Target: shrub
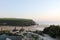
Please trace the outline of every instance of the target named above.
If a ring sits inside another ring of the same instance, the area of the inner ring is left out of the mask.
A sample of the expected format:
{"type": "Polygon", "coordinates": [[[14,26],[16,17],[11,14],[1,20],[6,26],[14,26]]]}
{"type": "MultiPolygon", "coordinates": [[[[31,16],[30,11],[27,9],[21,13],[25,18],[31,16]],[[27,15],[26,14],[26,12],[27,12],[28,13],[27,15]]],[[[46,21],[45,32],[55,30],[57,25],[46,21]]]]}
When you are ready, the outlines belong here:
{"type": "Polygon", "coordinates": [[[43,33],[50,35],[51,37],[55,37],[59,36],[60,38],[60,26],[59,25],[55,26],[57,25],[50,25],[50,26],[45,28],[43,31],[43,33]]]}

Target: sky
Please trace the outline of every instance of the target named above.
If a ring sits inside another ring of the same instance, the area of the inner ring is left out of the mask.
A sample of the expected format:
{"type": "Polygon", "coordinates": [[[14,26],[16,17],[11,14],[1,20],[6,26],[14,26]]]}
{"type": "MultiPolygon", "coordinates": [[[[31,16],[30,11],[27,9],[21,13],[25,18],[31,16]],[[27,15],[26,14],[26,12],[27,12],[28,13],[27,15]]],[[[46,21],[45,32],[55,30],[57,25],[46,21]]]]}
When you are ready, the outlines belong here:
{"type": "Polygon", "coordinates": [[[57,21],[55,22],[60,21],[60,0],[0,0],[0,18],[24,18],[37,20],[44,21],[57,21]]]}

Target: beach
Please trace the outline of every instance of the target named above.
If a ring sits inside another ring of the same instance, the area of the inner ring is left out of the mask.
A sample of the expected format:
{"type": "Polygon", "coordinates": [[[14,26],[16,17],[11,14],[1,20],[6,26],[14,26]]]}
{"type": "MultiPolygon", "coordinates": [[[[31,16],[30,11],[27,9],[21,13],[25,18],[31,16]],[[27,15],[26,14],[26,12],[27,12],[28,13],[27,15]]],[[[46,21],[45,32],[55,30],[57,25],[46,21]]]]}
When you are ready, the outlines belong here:
{"type": "Polygon", "coordinates": [[[32,26],[0,26],[0,31],[2,27],[2,30],[12,30],[16,27],[16,29],[20,30],[22,28],[26,30],[32,30],[30,31],[41,30],[42,31],[45,27],[49,27],[48,26],[40,25],[34,25],[32,26]]]}

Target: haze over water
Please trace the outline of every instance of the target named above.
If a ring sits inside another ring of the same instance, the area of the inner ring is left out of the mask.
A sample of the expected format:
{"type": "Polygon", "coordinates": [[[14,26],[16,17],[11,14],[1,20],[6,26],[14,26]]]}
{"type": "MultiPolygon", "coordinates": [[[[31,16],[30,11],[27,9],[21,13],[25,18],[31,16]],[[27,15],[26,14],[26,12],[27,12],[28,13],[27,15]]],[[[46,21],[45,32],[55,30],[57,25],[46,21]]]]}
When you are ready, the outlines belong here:
{"type": "Polygon", "coordinates": [[[60,25],[60,22],[57,21],[57,22],[48,21],[50,22],[46,21],[37,21],[36,23],[40,25],[60,25]]]}

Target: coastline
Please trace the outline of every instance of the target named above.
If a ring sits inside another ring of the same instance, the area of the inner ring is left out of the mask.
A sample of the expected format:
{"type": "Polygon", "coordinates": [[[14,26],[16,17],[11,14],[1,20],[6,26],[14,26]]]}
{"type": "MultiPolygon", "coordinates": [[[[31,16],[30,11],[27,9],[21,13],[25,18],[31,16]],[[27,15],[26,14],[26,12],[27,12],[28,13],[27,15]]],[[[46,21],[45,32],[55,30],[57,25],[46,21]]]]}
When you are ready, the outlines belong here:
{"type": "Polygon", "coordinates": [[[21,26],[0,26],[0,31],[2,27],[2,30],[12,30],[16,27],[16,29],[20,30],[22,28],[26,30],[32,30],[30,31],[41,30],[42,31],[45,27],[49,27],[48,26],[40,25],[35,25],[31,26],[22,26],[24,27],[21,26]]]}

